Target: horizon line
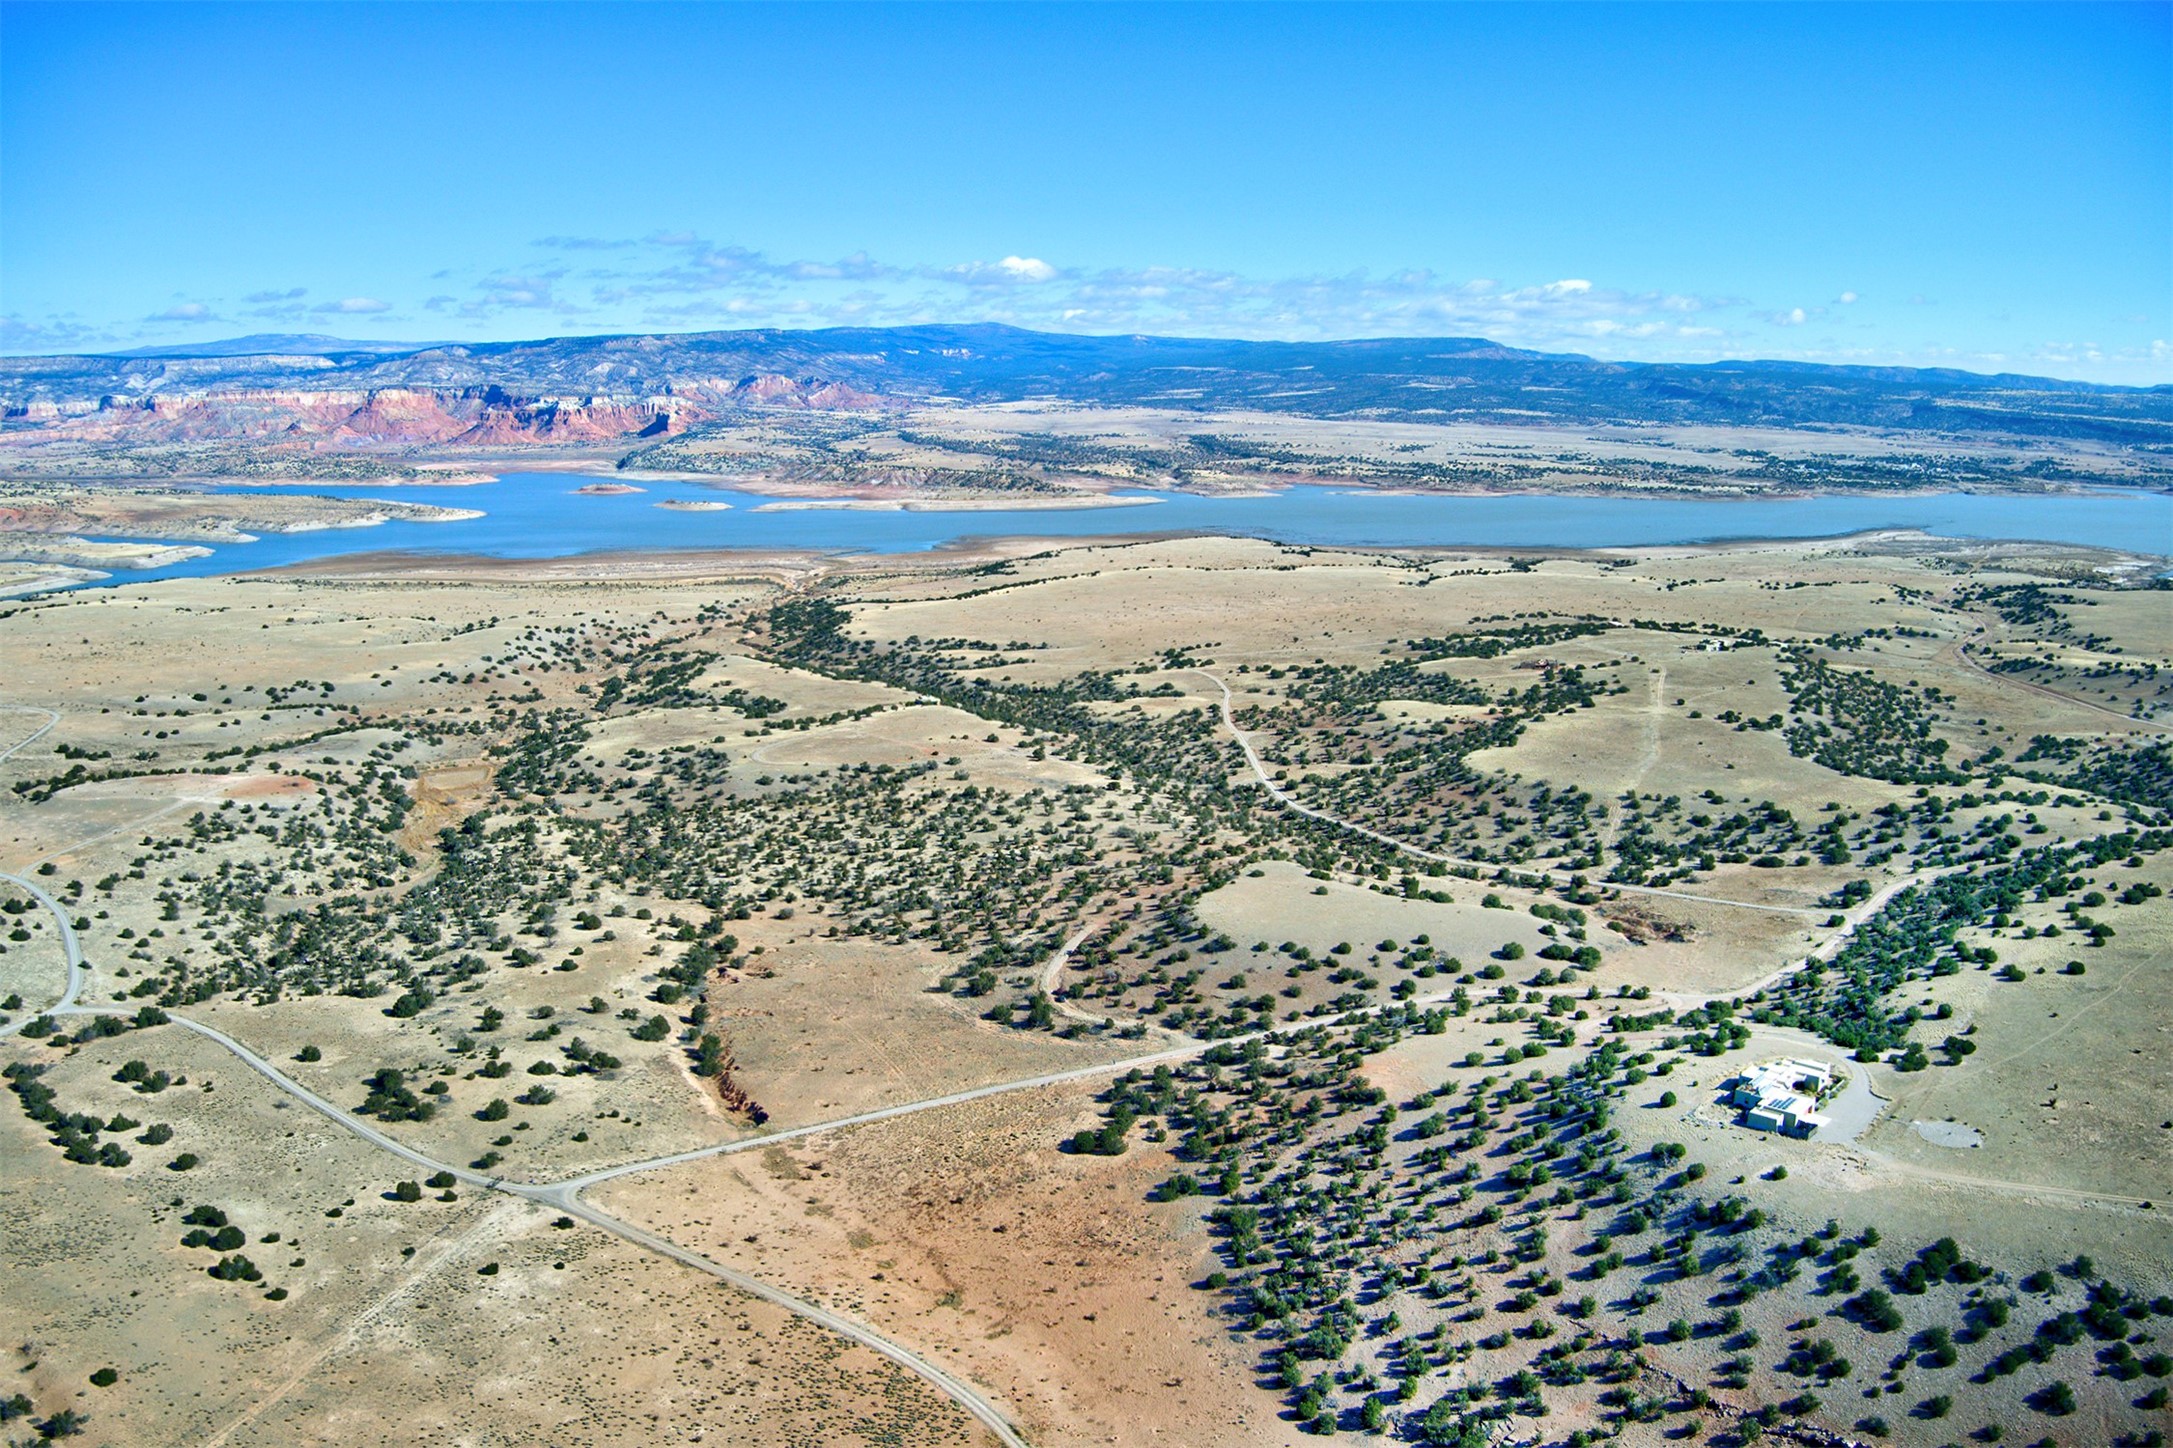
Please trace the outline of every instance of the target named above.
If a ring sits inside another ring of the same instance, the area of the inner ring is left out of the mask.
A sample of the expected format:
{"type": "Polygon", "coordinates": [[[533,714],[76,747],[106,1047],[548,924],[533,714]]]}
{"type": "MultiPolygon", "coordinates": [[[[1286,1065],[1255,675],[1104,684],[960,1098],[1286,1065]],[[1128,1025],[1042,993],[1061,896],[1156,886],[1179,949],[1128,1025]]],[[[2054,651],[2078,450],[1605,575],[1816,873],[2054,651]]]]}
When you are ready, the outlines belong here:
{"type": "Polygon", "coordinates": [[[512,339],[373,340],[318,333],[249,333],[191,343],[153,344],[120,350],[35,352],[0,349],[0,361],[91,359],[110,361],[199,360],[242,357],[327,356],[336,351],[399,357],[460,348],[499,349],[558,342],[731,337],[784,334],[893,333],[984,330],[1081,341],[1167,341],[1292,348],[1349,346],[1371,343],[1476,343],[1527,358],[1623,367],[1701,369],[1729,367],[1784,367],[1835,372],[1904,372],[2059,383],[2066,387],[2115,392],[2173,391],[2173,379],[2147,383],[2109,383],[2044,374],[1893,362],[1835,363],[1784,357],[1726,356],[1700,362],[1605,358],[1586,353],[1518,347],[1476,334],[1395,333],[1310,339],[1268,338],[1143,331],[1103,332],[1057,331],[998,321],[979,320],[878,325],[767,326],[679,331],[635,329],[555,333],[512,339]],[[312,341],[317,350],[207,351],[261,340],[312,341]]]}

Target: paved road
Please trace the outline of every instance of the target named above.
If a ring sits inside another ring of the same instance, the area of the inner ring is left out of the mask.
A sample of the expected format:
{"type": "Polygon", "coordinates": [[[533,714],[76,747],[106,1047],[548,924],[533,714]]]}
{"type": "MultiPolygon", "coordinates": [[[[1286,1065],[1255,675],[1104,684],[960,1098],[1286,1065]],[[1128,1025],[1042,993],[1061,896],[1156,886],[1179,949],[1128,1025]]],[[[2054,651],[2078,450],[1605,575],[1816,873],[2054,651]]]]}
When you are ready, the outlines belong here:
{"type": "MultiPolygon", "coordinates": [[[[1247,735],[1234,723],[1232,691],[1220,677],[1201,669],[1190,670],[1213,683],[1221,691],[1220,714],[1225,727],[1239,745],[1248,764],[1260,784],[1277,803],[1295,813],[1369,839],[1417,858],[1450,866],[1486,871],[1507,869],[1519,874],[1540,876],[1554,882],[1561,873],[1544,867],[1513,865],[1455,857],[1424,849],[1386,834],[1303,804],[1273,779],[1247,735]]],[[[1827,912],[1807,907],[1791,907],[1706,896],[1662,888],[1624,884],[1608,884],[1604,889],[1790,916],[1821,916],[1827,912]]]]}
{"type": "MultiPolygon", "coordinates": [[[[57,926],[65,960],[65,979],[62,993],[54,1009],[65,1009],[73,1006],[80,994],[84,983],[83,956],[72,920],[58,902],[36,883],[21,876],[0,871],[0,878],[26,892],[48,910],[57,926]]],[[[15,1034],[39,1014],[34,1011],[19,1020],[0,1028],[0,1039],[15,1034]]]]}

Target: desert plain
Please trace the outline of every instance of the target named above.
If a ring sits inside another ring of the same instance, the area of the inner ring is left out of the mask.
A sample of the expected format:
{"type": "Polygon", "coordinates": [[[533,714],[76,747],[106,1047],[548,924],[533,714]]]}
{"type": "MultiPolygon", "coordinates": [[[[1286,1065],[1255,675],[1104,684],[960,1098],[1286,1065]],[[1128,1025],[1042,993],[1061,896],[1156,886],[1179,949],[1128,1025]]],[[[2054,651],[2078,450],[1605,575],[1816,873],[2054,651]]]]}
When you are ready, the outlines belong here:
{"type": "Polygon", "coordinates": [[[1124,1444],[2163,1441],[2173,1333],[2173,907],[2173,597],[2136,555],[1884,535],[1821,542],[1569,553],[1310,549],[1231,539],[992,543],[935,557],[690,554],[538,563],[366,556],[268,573],[39,593],[6,604],[1,796],[0,1393],[11,1433],[117,1444],[1124,1444]],[[1832,1068],[1825,1124],[1807,1138],[1752,1130],[1722,1083],[1781,1057],[1832,1068]]]}

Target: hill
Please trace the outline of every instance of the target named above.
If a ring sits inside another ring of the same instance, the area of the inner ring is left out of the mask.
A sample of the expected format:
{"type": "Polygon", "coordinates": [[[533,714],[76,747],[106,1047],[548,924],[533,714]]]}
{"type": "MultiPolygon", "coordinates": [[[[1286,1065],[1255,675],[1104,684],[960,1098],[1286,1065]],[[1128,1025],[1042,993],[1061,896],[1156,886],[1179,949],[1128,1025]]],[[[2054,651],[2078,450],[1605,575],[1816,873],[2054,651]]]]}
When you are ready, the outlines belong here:
{"type": "Polygon", "coordinates": [[[217,395],[418,393],[444,405],[650,404],[654,415],[694,419],[737,406],[780,403],[840,407],[1046,399],[1097,406],[1138,405],[1205,411],[1249,409],[1335,418],[1629,424],[1876,428],[1909,432],[2076,439],[2145,446],[2173,441],[2173,390],[2111,387],[2020,375],[1748,361],[1692,365],[1614,362],[1509,348],[1481,338],[1404,338],[1311,342],[1047,334],[994,325],[578,337],[405,348],[316,337],[266,337],[118,355],[0,359],[0,391],[11,426],[42,426],[95,411],[157,409],[164,400],[217,395]]]}

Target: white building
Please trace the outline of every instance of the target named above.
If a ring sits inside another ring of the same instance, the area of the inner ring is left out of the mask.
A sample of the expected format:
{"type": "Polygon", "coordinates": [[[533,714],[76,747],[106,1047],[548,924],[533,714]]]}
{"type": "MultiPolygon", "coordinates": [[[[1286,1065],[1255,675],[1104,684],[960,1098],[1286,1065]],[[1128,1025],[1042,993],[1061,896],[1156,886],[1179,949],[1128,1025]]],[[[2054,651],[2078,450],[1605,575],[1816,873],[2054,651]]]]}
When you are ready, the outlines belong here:
{"type": "Polygon", "coordinates": [[[1828,1064],[1791,1058],[1765,1063],[1730,1081],[1729,1101],[1745,1109],[1744,1123],[1754,1129],[1807,1138],[1828,1121],[1816,1110],[1819,1099],[1833,1087],[1835,1070],[1828,1064]]]}

